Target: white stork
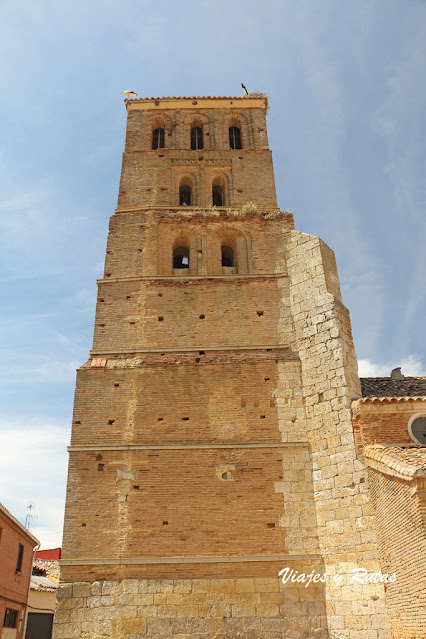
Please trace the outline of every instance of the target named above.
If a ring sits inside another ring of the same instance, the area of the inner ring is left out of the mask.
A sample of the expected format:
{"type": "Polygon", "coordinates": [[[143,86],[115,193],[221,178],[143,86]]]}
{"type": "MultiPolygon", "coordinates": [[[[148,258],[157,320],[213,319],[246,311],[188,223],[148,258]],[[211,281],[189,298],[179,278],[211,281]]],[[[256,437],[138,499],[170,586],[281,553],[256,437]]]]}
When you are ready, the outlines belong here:
{"type": "Polygon", "coordinates": [[[123,90],[120,92],[126,96],[126,97],[131,98],[135,98],[137,97],[137,93],[134,92],[129,90],[123,90]]]}

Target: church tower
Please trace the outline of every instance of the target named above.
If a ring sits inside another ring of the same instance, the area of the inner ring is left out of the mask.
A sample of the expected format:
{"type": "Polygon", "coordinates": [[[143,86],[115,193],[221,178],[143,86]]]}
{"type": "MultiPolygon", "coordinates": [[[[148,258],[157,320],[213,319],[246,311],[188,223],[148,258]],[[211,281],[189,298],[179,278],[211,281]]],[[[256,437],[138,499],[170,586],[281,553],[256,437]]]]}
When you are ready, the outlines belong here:
{"type": "Polygon", "coordinates": [[[72,430],[61,572],[63,581],[53,635],[55,639],[167,637],[300,639],[338,637],[380,639],[390,638],[382,584],[351,583],[352,570],[357,567],[379,570],[374,519],[366,489],[364,465],[357,459],[349,404],[360,392],[348,313],[342,303],[333,252],[319,239],[294,230],[292,214],[278,210],[266,125],[267,98],[255,94],[240,98],[218,97],[126,99],[127,131],[118,203],[110,224],[104,275],[99,284],[93,347],[88,361],[78,370],[72,430]],[[290,579],[283,583],[278,573],[285,568],[290,579]]]}

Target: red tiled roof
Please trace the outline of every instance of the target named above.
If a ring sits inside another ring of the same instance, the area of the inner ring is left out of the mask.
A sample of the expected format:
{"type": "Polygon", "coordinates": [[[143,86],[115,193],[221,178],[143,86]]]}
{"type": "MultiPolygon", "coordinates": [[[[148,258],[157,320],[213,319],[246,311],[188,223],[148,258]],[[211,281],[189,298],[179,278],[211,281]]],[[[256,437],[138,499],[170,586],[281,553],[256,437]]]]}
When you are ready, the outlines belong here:
{"type": "Polygon", "coordinates": [[[135,98],[129,99],[132,101],[140,101],[163,100],[191,100],[214,99],[222,99],[231,100],[253,98],[260,98],[267,99],[267,94],[263,95],[256,93],[240,96],[195,96],[191,97],[185,96],[176,96],[154,97],[147,97],[135,98]]]}
{"type": "Polygon", "coordinates": [[[402,447],[392,446],[385,446],[378,443],[373,445],[367,445],[364,450],[364,456],[367,465],[387,474],[390,474],[405,479],[412,479],[415,477],[426,476],[426,447],[421,445],[417,446],[402,447]]]}
{"type": "Polygon", "coordinates": [[[361,378],[361,383],[362,397],[365,398],[413,397],[426,399],[426,377],[406,377],[396,378],[384,377],[382,378],[379,377],[375,378],[361,378]]]}

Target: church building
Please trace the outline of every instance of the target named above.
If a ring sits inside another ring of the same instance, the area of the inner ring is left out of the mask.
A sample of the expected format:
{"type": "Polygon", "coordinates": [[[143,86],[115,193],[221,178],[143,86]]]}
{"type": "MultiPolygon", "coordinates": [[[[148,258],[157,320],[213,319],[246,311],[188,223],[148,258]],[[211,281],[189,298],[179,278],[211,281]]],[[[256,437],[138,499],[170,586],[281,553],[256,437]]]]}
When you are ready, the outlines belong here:
{"type": "Polygon", "coordinates": [[[348,311],[343,305],[334,254],[319,238],[295,230],[292,213],[278,209],[266,124],[267,98],[257,93],[240,97],[181,97],[126,99],[127,130],[117,208],[111,217],[103,278],[99,280],[93,347],[77,375],[71,442],[58,609],[53,632],[54,639],[142,638],[213,639],[370,639],[423,638],[426,602],[420,576],[426,565],[426,458],[421,436],[426,410],[426,381],[401,377],[379,381],[359,379],[348,311]]]}

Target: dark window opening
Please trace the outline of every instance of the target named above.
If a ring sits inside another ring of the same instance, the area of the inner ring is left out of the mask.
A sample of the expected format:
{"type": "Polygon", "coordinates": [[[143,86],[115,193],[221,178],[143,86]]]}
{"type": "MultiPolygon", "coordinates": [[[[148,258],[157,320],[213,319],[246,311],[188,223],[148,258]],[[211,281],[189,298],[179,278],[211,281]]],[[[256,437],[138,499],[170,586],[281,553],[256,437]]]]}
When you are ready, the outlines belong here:
{"type": "Polygon", "coordinates": [[[222,266],[228,267],[232,267],[235,266],[234,256],[234,252],[232,248],[227,246],[222,246],[222,266]]]}
{"type": "Polygon", "coordinates": [[[16,567],[16,572],[21,572],[22,568],[23,559],[24,547],[22,544],[19,544],[18,551],[16,567]]]}
{"type": "Polygon", "coordinates": [[[191,187],[187,186],[182,186],[184,187],[180,187],[179,194],[179,206],[191,206],[192,204],[192,191],[191,187]]]}
{"type": "Polygon", "coordinates": [[[194,150],[203,149],[203,132],[201,127],[192,127],[191,132],[191,149],[194,150]]]}
{"type": "Polygon", "coordinates": [[[164,128],[158,128],[153,131],[152,146],[153,150],[161,148],[164,148],[164,128]]]}
{"type": "Polygon", "coordinates": [[[164,526],[168,525],[168,521],[163,521],[163,526],[164,526]]]}
{"type": "Polygon", "coordinates": [[[6,609],[5,612],[3,627],[10,628],[16,628],[17,624],[18,611],[16,610],[10,609],[6,609]]]}
{"type": "Polygon", "coordinates": [[[98,466],[98,471],[102,472],[104,469],[104,465],[103,463],[99,463],[98,466]]]}
{"type": "Polygon", "coordinates": [[[189,252],[188,248],[184,247],[176,247],[173,252],[173,268],[182,269],[189,268],[189,252]]]}
{"type": "Polygon", "coordinates": [[[224,202],[223,189],[221,186],[213,186],[212,189],[212,200],[213,206],[224,206],[224,202]]]}
{"type": "Polygon", "coordinates": [[[234,126],[233,126],[229,128],[229,138],[230,148],[233,149],[240,149],[242,148],[241,141],[241,133],[239,128],[234,126]]]}

